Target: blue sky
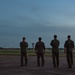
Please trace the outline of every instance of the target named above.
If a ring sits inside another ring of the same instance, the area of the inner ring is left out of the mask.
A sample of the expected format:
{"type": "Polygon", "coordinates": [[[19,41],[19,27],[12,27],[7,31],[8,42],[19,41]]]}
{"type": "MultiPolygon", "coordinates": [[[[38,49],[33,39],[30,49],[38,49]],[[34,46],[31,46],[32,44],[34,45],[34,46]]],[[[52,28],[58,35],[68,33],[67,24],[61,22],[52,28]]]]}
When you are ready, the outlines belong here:
{"type": "Polygon", "coordinates": [[[22,39],[23,36],[25,36],[28,43],[29,43],[29,47],[33,47],[32,46],[33,41],[35,44],[38,40],[39,35],[40,36],[42,37],[42,41],[44,41],[46,45],[46,47],[50,47],[50,42],[53,38],[54,33],[55,34],[58,35],[58,39],[60,40],[60,47],[63,47],[63,45],[65,41],[68,34],[70,34],[71,35],[73,40],[75,40],[75,0],[0,0],[0,47],[19,47],[19,43],[22,39]]]}

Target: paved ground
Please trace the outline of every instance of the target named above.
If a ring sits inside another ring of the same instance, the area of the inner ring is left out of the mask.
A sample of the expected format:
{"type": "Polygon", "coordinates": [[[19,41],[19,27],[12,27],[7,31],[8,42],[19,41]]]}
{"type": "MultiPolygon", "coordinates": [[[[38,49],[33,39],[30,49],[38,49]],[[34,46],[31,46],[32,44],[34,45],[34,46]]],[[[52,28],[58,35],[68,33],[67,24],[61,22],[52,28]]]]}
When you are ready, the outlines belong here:
{"type": "Polygon", "coordinates": [[[60,57],[60,67],[58,68],[53,68],[52,62],[52,58],[50,57],[45,57],[45,66],[43,67],[37,67],[36,58],[36,56],[31,56],[33,57],[29,56],[28,58],[29,60],[28,65],[26,68],[25,66],[21,67],[20,64],[20,56],[0,56],[0,75],[75,75],[75,57],[74,59],[74,63],[73,68],[69,69],[67,66],[66,58],[64,57],[60,57]]]}

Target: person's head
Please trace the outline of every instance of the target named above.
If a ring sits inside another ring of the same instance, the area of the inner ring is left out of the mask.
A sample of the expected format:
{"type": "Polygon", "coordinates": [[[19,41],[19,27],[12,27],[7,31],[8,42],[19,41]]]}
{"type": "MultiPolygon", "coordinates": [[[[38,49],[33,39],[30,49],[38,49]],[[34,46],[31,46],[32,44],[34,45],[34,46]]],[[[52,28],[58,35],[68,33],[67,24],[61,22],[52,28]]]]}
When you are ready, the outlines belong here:
{"type": "Polygon", "coordinates": [[[25,37],[23,37],[23,41],[25,41],[25,37]]]}
{"type": "Polygon", "coordinates": [[[70,39],[72,37],[69,35],[68,34],[67,39],[70,39]]]}
{"type": "Polygon", "coordinates": [[[54,35],[54,39],[58,38],[57,37],[57,35],[54,35]]]}
{"type": "Polygon", "coordinates": [[[42,39],[41,37],[38,38],[40,42],[42,39]]]}

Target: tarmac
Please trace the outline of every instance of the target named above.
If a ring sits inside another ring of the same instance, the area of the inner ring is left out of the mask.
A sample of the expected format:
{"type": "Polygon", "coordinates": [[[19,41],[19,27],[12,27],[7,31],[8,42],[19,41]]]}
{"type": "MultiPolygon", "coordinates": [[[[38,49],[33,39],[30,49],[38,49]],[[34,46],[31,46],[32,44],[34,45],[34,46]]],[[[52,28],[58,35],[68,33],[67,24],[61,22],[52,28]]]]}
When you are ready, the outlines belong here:
{"type": "Polygon", "coordinates": [[[68,68],[66,57],[60,57],[60,63],[59,68],[53,68],[52,59],[52,57],[49,57],[45,56],[45,63],[44,67],[39,66],[41,67],[37,67],[37,61],[36,56],[28,56],[28,63],[27,67],[23,66],[20,66],[20,56],[0,56],[0,75],[75,75],[75,57],[74,60],[74,64],[72,68],[68,68]]]}

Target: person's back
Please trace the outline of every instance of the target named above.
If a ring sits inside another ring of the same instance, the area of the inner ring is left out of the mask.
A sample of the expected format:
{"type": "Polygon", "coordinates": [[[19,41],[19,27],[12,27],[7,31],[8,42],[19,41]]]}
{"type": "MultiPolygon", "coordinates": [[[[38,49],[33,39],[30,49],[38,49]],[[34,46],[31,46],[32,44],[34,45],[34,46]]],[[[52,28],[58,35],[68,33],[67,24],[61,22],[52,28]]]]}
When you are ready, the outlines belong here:
{"type": "Polygon", "coordinates": [[[72,36],[68,35],[67,37],[69,39],[65,41],[64,48],[66,48],[67,53],[68,52],[72,51],[74,47],[74,42],[69,38],[72,36]]]}
{"type": "Polygon", "coordinates": [[[55,40],[52,40],[51,46],[53,47],[51,48],[58,48],[59,46],[59,41],[57,39],[53,39],[55,40]]]}
{"type": "Polygon", "coordinates": [[[23,52],[25,52],[27,47],[28,47],[28,43],[24,41],[23,40],[20,44],[21,50],[23,52]]]}
{"type": "Polygon", "coordinates": [[[36,47],[35,47],[37,51],[37,53],[43,53],[43,50],[45,50],[45,47],[43,42],[42,41],[38,41],[36,44],[36,47]]]}
{"type": "Polygon", "coordinates": [[[67,49],[70,48],[74,48],[74,42],[70,39],[65,42],[65,46],[67,49]]]}
{"type": "Polygon", "coordinates": [[[51,41],[50,45],[52,46],[52,51],[57,51],[60,43],[59,40],[55,39],[58,37],[56,36],[53,37],[55,38],[51,41]]]}

